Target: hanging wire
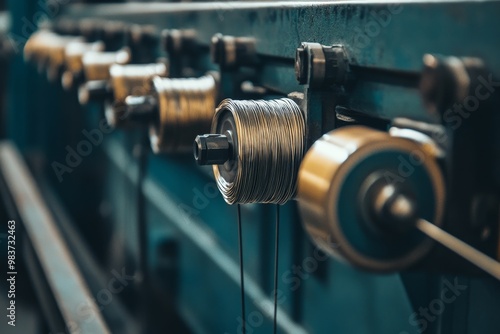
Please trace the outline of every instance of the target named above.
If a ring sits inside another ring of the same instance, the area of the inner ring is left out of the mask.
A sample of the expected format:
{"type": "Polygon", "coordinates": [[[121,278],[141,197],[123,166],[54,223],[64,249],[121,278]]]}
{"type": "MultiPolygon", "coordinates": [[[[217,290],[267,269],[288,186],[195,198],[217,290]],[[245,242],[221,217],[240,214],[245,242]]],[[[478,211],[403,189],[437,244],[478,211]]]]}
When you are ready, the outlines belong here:
{"type": "Polygon", "coordinates": [[[242,233],[241,214],[241,208],[239,204],[237,205],[238,229],[238,238],[239,250],[240,272],[240,294],[241,302],[242,324],[242,333],[245,334],[246,332],[246,323],[245,300],[244,276],[243,253],[242,233]]]}
{"type": "Polygon", "coordinates": [[[280,207],[278,203],[276,206],[276,220],[275,243],[275,255],[274,278],[274,308],[273,329],[273,333],[276,334],[277,332],[277,311],[278,303],[277,299],[278,293],[277,294],[278,288],[278,266],[279,244],[279,235],[280,213],[280,207]]]}
{"type": "MultiPolygon", "coordinates": [[[[238,155],[234,162],[238,164],[235,179],[229,182],[220,174],[218,165],[214,165],[214,172],[218,186],[224,198],[229,204],[240,203],[268,203],[283,204],[292,198],[296,192],[296,183],[298,172],[305,148],[305,121],[303,113],[295,102],[287,98],[267,101],[261,100],[244,100],[240,101],[225,99],[216,110],[215,120],[227,110],[233,115],[236,128],[237,146],[238,155]]],[[[213,125],[211,130],[215,130],[213,125]]]]}

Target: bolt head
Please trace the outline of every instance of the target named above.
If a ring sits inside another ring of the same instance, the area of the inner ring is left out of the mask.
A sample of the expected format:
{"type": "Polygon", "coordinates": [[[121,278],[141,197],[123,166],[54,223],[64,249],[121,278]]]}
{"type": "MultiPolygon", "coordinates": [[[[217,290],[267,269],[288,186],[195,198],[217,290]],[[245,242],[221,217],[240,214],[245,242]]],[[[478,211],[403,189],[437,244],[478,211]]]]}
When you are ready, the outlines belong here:
{"type": "Polygon", "coordinates": [[[212,61],[217,64],[222,64],[224,60],[225,47],[224,42],[223,35],[219,33],[213,36],[211,40],[211,47],[210,49],[212,61]]]}
{"type": "Polygon", "coordinates": [[[422,71],[419,86],[419,88],[424,104],[429,112],[436,115],[453,104],[455,97],[455,93],[457,85],[452,72],[446,62],[439,58],[429,54],[424,56],[423,61],[424,67],[422,71]]]}
{"type": "Polygon", "coordinates": [[[307,53],[304,46],[302,45],[296,49],[295,66],[295,70],[296,78],[300,85],[301,84],[306,84],[307,82],[307,53]]]}
{"type": "Polygon", "coordinates": [[[162,37],[164,49],[167,53],[171,54],[171,55],[180,51],[180,35],[177,30],[164,30],[162,33],[162,37]]]}
{"type": "Polygon", "coordinates": [[[198,165],[207,165],[222,164],[226,162],[230,157],[230,146],[229,142],[228,137],[224,135],[214,134],[203,135],[197,136],[194,142],[193,147],[194,158],[198,165]]]}

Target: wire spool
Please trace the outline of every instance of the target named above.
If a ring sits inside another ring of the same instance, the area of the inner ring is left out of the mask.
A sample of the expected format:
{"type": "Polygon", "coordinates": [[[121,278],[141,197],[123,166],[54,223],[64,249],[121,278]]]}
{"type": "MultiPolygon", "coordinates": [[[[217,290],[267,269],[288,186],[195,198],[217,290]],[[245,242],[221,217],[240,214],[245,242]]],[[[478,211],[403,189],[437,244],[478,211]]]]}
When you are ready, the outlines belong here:
{"type": "Polygon", "coordinates": [[[78,79],[83,79],[83,57],[85,53],[94,51],[99,52],[104,51],[105,46],[103,42],[97,42],[89,43],[81,41],[72,41],[66,46],[65,51],[65,64],[66,70],[63,74],[62,79],[62,86],[67,90],[71,89],[75,85],[75,81],[78,81],[78,79]]]}
{"type": "Polygon", "coordinates": [[[125,113],[125,99],[129,96],[143,96],[153,94],[152,79],[155,77],[166,77],[168,73],[167,66],[162,63],[153,63],[155,64],[135,65],[120,65],[116,64],[112,65],[110,69],[111,83],[113,92],[114,100],[113,106],[109,105],[106,107],[105,114],[108,124],[112,126],[117,126],[126,123],[125,113]]]}
{"type": "Polygon", "coordinates": [[[125,64],[129,63],[131,58],[130,51],[127,47],[120,50],[115,52],[106,52],[90,51],[85,53],[82,60],[85,83],[79,87],[78,94],[78,99],[81,105],[85,105],[91,101],[97,101],[102,102],[113,97],[111,85],[109,81],[110,77],[110,69],[113,64],[125,64]]]}
{"type": "Polygon", "coordinates": [[[47,61],[50,46],[57,43],[62,37],[49,30],[44,29],[36,32],[28,39],[24,48],[24,57],[26,61],[31,61],[36,62],[47,61]]]}
{"type": "Polygon", "coordinates": [[[45,41],[49,40],[55,36],[55,34],[47,30],[39,30],[31,35],[31,36],[26,43],[23,51],[24,53],[24,57],[25,61],[33,62],[38,60],[40,55],[40,51],[45,43],[45,41]]]}
{"type": "Polygon", "coordinates": [[[404,197],[393,197],[400,202],[392,201],[391,217],[418,217],[431,221],[439,227],[442,223],[445,195],[444,182],[433,152],[427,149],[429,145],[423,145],[413,140],[391,136],[387,133],[360,126],[347,126],[328,133],[315,143],[304,158],[299,172],[298,193],[299,206],[304,226],[315,243],[323,250],[332,255],[345,260],[356,266],[373,271],[397,271],[413,264],[424,256],[432,245],[432,240],[413,229],[415,218],[410,222],[403,220],[384,218],[380,219],[378,213],[384,210],[380,203],[386,203],[394,193],[405,194],[404,197]]]}
{"type": "Polygon", "coordinates": [[[210,148],[219,137],[225,138],[229,142],[227,155],[218,161],[208,161],[209,164],[214,164],[213,169],[219,190],[228,204],[241,203],[268,203],[283,204],[294,197],[296,190],[296,178],[305,149],[305,133],[306,129],[304,115],[296,103],[287,98],[266,101],[262,100],[247,100],[239,101],[228,99],[224,100],[217,108],[212,126],[212,133],[217,135],[198,136],[195,143],[195,159],[201,164],[207,164],[204,155],[210,155],[210,148]]]}
{"type": "Polygon", "coordinates": [[[137,65],[123,65],[115,64],[111,66],[110,71],[111,81],[113,88],[115,101],[123,102],[127,96],[131,95],[136,96],[151,94],[151,81],[155,76],[163,77],[167,77],[167,68],[165,64],[161,63],[151,63],[153,64],[137,65]]]}
{"type": "Polygon", "coordinates": [[[215,108],[215,101],[217,94],[217,86],[216,79],[211,75],[207,75],[199,78],[186,78],[176,79],[156,77],[152,80],[157,99],[158,107],[158,121],[151,125],[150,130],[150,138],[152,150],[156,153],[166,152],[167,153],[178,153],[191,151],[193,139],[197,134],[209,131],[215,108]]]}
{"type": "Polygon", "coordinates": [[[98,80],[106,80],[110,79],[110,74],[109,70],[113,64],[121,64],[123,65],[129,63],[131,57],[130,52],[127,47],[115,52],[108,52],[90,51],[85,53],[82,60],[83,64],[85,80],[89,81],[98,80]]]}
{"type": "Polygon", "coordinates": [[[75,42],[83,42],[83,38],[63,36],[58,36],[58,38],[53,39],[51,43],[46,46],[47,50],[48,65],[47,72],[47,77],[50,82],[55,82],[60,74],[65,63],[65,50],[68,44],[75,42]]]}
{"type": "Polygon", "coordinates": [[[35,62],[38,66],[39,71],[42,72],[47,66],[47,76],[50,81],[55,80],[65,62],[65,49],[67,45],[75,41],[78,42],[83,42],[82,38],[71,36],[62,36],[47,30],[42,30],[32,35],[28,41],[24,49],[24,54],[25,60],[35,62]]]}

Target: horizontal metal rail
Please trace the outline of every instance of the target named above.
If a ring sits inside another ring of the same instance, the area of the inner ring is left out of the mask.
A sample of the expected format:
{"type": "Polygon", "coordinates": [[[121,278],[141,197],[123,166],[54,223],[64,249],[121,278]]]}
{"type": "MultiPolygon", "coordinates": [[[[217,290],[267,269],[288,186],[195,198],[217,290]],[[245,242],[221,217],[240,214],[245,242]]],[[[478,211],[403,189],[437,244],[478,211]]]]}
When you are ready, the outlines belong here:
{"type": "Polygon", "coordinates": [[[70,252],[56,225],[55,221],[44,201],[31,174],[18,151],[11,142],[0,142],[0,171],[3,175],[9,191],[13,199],[29,240],[38,259],[49,286],[66,324],[72,333],[111,333],[108,328],[91,295],[90,291],[74,261],[70,252]]]}

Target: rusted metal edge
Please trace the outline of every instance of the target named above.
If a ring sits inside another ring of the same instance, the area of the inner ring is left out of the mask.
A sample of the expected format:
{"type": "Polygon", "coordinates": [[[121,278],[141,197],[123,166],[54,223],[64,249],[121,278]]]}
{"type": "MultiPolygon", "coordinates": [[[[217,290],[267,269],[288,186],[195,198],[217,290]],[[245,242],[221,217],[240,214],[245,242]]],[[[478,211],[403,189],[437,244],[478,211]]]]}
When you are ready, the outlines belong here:
{"type": "Polygon", "coordinates": [[[110,332],[92,296],[88,287],[74,261],[71,254],[56,225],[54,218],[47,207],[35,182],[23,159],[14,144],[4,140],[0,145],[0,171],[3,175],[9,191],[15,203],[28,237],[37,256],[68,329],[72,333],[90,333],[97,334],[110,332]]]}

